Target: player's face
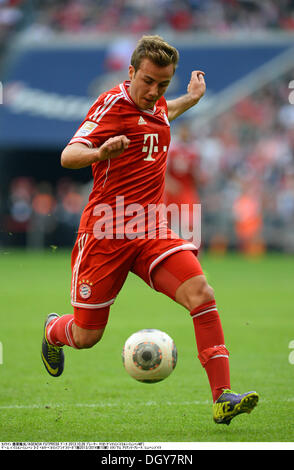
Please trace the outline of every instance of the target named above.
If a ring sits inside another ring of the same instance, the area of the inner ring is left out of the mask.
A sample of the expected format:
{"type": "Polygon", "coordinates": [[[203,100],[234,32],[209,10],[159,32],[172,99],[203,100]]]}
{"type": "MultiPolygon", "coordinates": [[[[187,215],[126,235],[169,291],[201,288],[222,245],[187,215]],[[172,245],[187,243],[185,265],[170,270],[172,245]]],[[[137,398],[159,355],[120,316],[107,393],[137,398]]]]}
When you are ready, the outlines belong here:
{"type": "Polygon", "coordinates": [[[152,109],[157,101],[165,92],[174,74],[174,66],[171,64],[164,67],[159,67],[148,59],[144,58],[141,63],[139,69],[135,72],[134,66],[130,65],[129,70],[129,75],[131,82],[129,90],[131,97],[138,107],[143,110],[152,109]]]}

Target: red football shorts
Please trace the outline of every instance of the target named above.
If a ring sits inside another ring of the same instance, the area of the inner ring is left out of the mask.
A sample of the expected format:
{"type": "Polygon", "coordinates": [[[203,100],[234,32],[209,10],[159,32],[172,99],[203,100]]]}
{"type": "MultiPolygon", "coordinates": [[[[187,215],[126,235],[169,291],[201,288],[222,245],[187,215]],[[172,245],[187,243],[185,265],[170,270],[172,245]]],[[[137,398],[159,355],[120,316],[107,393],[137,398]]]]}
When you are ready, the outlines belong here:
{"type": "Polygon", "coordinates": [[[126,239],[109,239],[105,238],[98,240],[90,233],[83,233],[78,236],[72,252],[72,271],[71,302],[74,308],[75,323],[82,328],[89,329],[99,329],[105,327],[108,320],[109,308],[114,302],[130,271],[142,278],[149,286],[166,294],[173,298],[177,287],[184,281],[193,276],[202,274],[200,263],[196,257],[197,251],[196,247],[191,243],[174,236],[170,238],[160,239],[136,238],[132,240],[126,239]],[[156,267],[156,284],[153,283],[153,272],[156,267]],[[159,266],[165,269],[165,271],[160,271],[159,266]],[[181,252],[184,258],[178,258],[181,252]],[[174,259],[173,263],[166,261],[174,259]]]}

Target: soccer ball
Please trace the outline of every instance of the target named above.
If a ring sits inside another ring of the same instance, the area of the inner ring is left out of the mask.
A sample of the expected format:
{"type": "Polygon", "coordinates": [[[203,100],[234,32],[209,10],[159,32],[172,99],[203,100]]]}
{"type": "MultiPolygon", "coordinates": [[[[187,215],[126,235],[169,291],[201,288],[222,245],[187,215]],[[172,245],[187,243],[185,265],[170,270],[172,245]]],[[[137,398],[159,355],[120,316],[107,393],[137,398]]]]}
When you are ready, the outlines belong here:
{"type": "Polygon", "coordinates": [[[174,342],[170,336],[164,332],[156,329],[143,329],[131,335],[126,341],[123,348],[122,355],[123,363],[126,370],[129,375],[138,381],[148,383],[153,383],[161,381],[168,377],[175,368],[177,361],[177,350],[174,342]]]}

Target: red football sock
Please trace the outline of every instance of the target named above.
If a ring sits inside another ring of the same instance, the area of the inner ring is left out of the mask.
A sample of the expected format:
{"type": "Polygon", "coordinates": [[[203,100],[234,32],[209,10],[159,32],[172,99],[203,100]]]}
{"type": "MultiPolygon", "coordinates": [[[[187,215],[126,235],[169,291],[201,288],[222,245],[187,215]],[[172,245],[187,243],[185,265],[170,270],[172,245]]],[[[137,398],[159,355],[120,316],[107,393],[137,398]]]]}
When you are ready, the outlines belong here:
{"type": "Polygon", "coordinates": [[[72,329],[72,325],[74,317],[71,313],[60,317],[51,321],[47,327],[47,339],[50,344],[57,346],[62,346],[67,345],[77,349],[73,338],[72,329]]]}
{"type": "Polygon", "coordinates": [[[224,389],[230,389],[229,353],[224,344],[224,336],[222,327],[215,301],[213,300],[194,309],[190,312],[194,326],[199,359],[202,365],[205,369],[209,380],[213,401],[216,401],[224,389]]]}

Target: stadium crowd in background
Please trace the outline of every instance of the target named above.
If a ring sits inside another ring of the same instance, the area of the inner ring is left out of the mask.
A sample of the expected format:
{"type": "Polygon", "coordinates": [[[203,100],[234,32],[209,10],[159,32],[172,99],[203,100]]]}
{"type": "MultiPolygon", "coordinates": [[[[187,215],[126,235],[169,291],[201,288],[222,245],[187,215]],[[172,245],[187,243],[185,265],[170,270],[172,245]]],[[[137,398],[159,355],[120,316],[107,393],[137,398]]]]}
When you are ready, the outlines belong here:
{"type": "Polygon", "coordinates": [[[15,8],[15,4],[25,3],[25,11],[29,16],[30,22],[25,26],[32,35],[49,35],[56,32],[79,33],[131,33],[138,34],[170,31],[179,32],[212,32],[217,35],[231,31],[245,31],[282,30],[286,31],[294,29],[294,0],[265,0],[261,1],[253,0],[150,0],[142,0],[38,0],[26,2],[19,0],[1,0],[6,6],[11,5],[15,8]]]}
{"type": "Polygon", "coordinates": [[[293,77],[294,69],[288,74],[272,82],[246,98],[212,121],[206,135],[196,135],[202,163],[202,182],[201,201],[208,219],[203,228],[205,238],[205,228],[207,228],[206,237],[212,241],[215,223],[218,228],[218,234],[215,238],[216,245],[227,245],[232,224],[240,246],[248,250],[263,250],[265,246],[293,251],[294,215],[294,106],[289,103],[289,82],[293,77]]]}
{"type": "Polygon", "coordinates": [[[31,249],[42,249],[49,246],[57,247],[56,243],[60,246],[71,246],[76,238],[76,232],[81,213],[86,203],[86,199],[88,195],[88,191],[85,192],[85,186],[75,182],[67,178],[58,180],[54,185],[48,181],[37,181],[32,177],[16,177],[11,181],[10,190],[7,200],[2,201],[2,209],[1,226],[4,227],[3,240],[6,246],[10,244],[14,245],[25,246],[31,249]]]}
{"type": "Polygon", "coordinates": [[[86,0],[0,0],[0,52],[7,44],[12,34],[21,30],[33,38],[46,37],[61,32],[79,34],[100,33],[135,34],[160,32],[161,35],[167,32],[183,33],[194,32],[212,32],[216,34],[224,34],[231,32],[245,33],[249,31],[294,31],[294,0],[265,0],[261,2],[257,0],[150,0],[86,0]]]}

